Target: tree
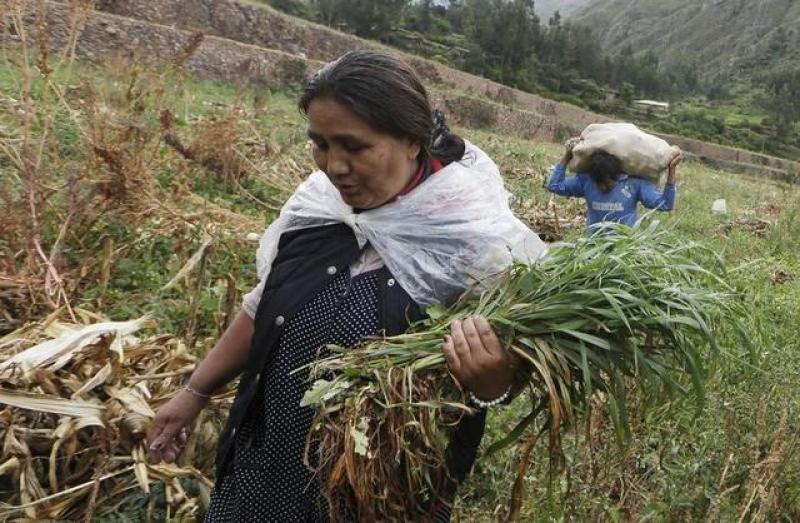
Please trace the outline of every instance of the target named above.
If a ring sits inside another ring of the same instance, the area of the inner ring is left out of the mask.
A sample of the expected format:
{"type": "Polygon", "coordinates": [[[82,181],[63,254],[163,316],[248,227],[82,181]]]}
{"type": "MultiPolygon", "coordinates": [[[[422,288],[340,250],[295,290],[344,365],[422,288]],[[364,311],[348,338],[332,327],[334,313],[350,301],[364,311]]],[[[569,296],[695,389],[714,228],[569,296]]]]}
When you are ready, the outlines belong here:
{"type": "MultiPolygon", "coordinates": [[[[571,25],[557,12],[544,23],[534,14],[534,0],[416,0],[413,4],[408,0],[269,0],[276,2],[313,2],[319,13],[319,20],[334,27],[346,29],[368,38],[386,38],[391,36],[393,28],[400,26],[420,34],[414,41],[432,40],[458,50],[449,61],[470,72],[528,91],[544,90],[563,95],[576,95],[594,101],[601,99],[596,93],[585,91],[591,81],[598,86],[607,86],[625,90],[630,103],[636,93],[658,96],[698,89],[697,67],[680,65],[663,71],[656,53],[636,54],[630,46],[613,58],[603,53],[598,39],[590,28],[571,25]]],[[[406,43],[401,42],[409,51],[418,52],[406,43]]]]}
{"type": "Polygon", "coordinates": [[[620,97],[627,106],[631,106],[634,100],[635,96],[635,87],[631,84],[626,82],[622,86],[620,93],[620,97]]]}
{"type": "Polygon", "coordinates": [[[342,23],[356,34],[363,37],[380,39],[388,36],[393,27],[400,24],[402,20],[402,15],[408,4],[408,0],[315,0],[320,13],[321,21],[328,25],[337,27],[342,23]]]}
{"type": "Polygon", "coordinates": [[[721,79],[717,78],[708,86],[706,94],[709,101],[720,101],[728,99],[731,97],[730,89],[727,83],[721,79]]]}
{"type": "Polygon", "coordinates": [[[423,0],[415,4],[412,8],[412,13],[413,17],[409,24],[407,24],[408,28],[414,30],[418,31],[424,34],[428,33],[432,30],[433,10],[434,6],[432,0],[423,0]]]}
{"type": "Polygon", "coordinates": [[[472,70],[480,74],[484,74],[504,83],[530,89],[533,86],[526,86],[523,77],[529,78],[529,65],[534,54],[534,44],[539,33],[539,21],[533,11],[533,4],[528,0],[467,0],[464,5],[464,11],[462,19],[463,29],[467,37],[476,43],[483,56],[471,59],[472,66],[483,63],[483,70],[472,70]]]}
{"type": "Polygon", "coordinates": [[[800,70],[784,71],[767,76],[764,80],[767,95],[761,98],[761,105],[775,123],[775,132],[780,135],[792,134],[795,123],[800,122],[800,70]]]}
{"type": "Polygon", "coordinates": [[[774,58],[783,56],[787,51],[789,44],[789,37],[784,27],[778,27],[775,31],[768,46],[770,56],[774,58]]]}

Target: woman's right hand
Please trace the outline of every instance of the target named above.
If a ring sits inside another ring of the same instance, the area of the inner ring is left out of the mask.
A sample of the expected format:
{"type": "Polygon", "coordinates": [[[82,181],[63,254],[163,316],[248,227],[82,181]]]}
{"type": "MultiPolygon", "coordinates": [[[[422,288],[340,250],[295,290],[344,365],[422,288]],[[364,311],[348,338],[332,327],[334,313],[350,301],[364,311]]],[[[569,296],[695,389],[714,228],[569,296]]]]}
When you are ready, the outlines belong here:
{"type": "Polygon", "coordinates": [[[207,399],[203,398],[183,389],[168,402],[159,408],[153,421],[147,429],[147,438],[149,449],[149,459],[153,464],[163,460],[171,464],[182,451],[186,441],[185,428],[190,425],[207,403],[207,399]]]}
{"type": "MultiPolygon", "coordinates": [[[[244,311],[240,311],[215,346],[197,366],[190,380],[199,391],[214,391],[222,388],[241,372],[247,360],[254,330],[254,320],[244,311]]],[[[185,430],[194,420],[209,400],[186,389],[182,389],[169,401],[159,408],[153,421],[147,431],[147,440],[149,448],[149,458],[151,462],[167,461],[172,462],[182,451],[186,439],[185,430]]]]}

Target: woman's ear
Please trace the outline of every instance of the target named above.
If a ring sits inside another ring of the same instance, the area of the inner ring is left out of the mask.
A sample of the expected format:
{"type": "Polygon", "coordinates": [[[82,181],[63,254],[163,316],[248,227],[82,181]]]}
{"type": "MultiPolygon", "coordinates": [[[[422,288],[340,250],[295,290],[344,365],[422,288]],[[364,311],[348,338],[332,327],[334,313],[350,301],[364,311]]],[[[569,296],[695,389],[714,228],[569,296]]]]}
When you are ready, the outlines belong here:
{"type": "Polygon", "coordinates": [[[409,161],[417,159],[421,150],[421,144],[418,142],[409,142],[407,150],[407,158],[409,161]]]}

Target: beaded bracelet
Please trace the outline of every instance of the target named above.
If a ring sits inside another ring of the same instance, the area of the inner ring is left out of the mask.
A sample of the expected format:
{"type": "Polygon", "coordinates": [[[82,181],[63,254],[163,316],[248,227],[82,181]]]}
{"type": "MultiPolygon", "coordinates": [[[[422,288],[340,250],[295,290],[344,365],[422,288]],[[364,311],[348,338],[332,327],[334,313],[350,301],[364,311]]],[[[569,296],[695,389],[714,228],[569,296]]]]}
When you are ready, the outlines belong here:
{"type": "Polygon", "coordinates": [[[214,395],[203,393],[195,389],[190,385],[187,383],[188,384],[184,385],[184,389],[190,393],[196,396],[207,400],[211,399],[214,395]]]}
{"type": "Polygon", "coordinates": [[[468,392],[468,396],[471,403],[480,408],[488,408],[496,406],[502,403],[507,400],[512,390],[512,386],[508,386],[510,387],[499,397],[493,400],[489,401],[484,401],[475,396],[472,392],[468,392]]]}

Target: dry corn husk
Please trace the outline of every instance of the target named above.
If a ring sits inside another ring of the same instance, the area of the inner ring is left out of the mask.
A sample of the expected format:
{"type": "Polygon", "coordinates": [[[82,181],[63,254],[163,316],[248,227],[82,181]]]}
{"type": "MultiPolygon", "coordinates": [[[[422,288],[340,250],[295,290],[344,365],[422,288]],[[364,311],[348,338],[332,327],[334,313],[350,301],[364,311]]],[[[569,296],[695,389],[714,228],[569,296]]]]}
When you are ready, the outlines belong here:
{"type": "Polygon", "coordinates": [[[189,275],[193,272],[205,255],[212,243],[212,239],[207,233],[201,246],[168,283],[162,287],[162,291],[168,290],[181,281],[186,280],[189,275]]]}
{"type": "Polygon", "coordinates": [[[96,321],[98,316],[76,309],[84,324],[62,322],[58,314],[25,326],[0,339],[0,474],[9,477],[14,489],[11,496],[0,502],[0,519],[79,520],[112,513],[127,502],[149,494],[153,482],[164,482],[169,517],[178,518],[196,516],[208,501],[218,428],[232,396],[217,397],[196,421],[179,464],[148,464],[144,436],[155,410],[181,387],[185,377],[193,368],[196,358],[177,337],[165,336],[140,339],[133,334],[154,324],[147,317],[125,322],[96,321]]]}
{"type": "Polygon", "coordinates": [[[529,226],[545,242],[555,242],[563,240],[572,231],[579,230],[585,225],[585,205],[577,200],[557,201],[552,198],[545,202],[533,200],[519,201],[515,209],[515,214],[529,226]]]}

